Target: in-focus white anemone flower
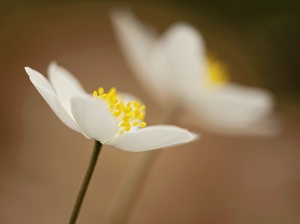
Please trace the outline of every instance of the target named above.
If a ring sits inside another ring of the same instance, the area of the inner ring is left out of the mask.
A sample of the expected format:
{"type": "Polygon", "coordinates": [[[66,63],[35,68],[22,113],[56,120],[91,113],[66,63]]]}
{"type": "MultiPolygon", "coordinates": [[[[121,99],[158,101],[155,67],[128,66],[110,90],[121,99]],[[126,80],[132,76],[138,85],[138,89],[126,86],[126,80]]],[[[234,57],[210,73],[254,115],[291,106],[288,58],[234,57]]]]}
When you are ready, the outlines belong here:
{"type": "Polygon", "coordinates": [[[172,26],[160,36],[157,36],[154,31],[144,25],[128,10],[113,10],[111,14],[112,23],[116,34],[117,39],[128,63],[133,72],[150,93],[155,92],[155,98],[161,105],[176,104],[188,114],[191,121],[203,128],[216,133],[236,135],[273,135],[279,132],[278,120],[272,115],[274,101],[272,96],[268,91],[256,88],[245,87],[234,83],[230,83],[225,67],[219,61],[208,57],[205,49],[204,42],[201,36],[194,28],[187,24],[181,23],[177,23],[172,26]]]}
{"type": "Polygon", "coordinates": [[[161,125],[146,127],[146,123],[143,121],[145,114],[145,106],[140,104],[139,100],[131,95],[123,93],[118,94],[113,87],[109,92],[105,93],[103,88],[100,88],[92,94],[87,94],[80,84],[71,73],[59,66],[55,63],[51,63],[48,69],[49,81],[40,73],[28,67],[25,69],[32,83],[62,122],[72,129],[84,135],[85,137],[99,141],[102,145],[110,145],[123,150],[134,152],[150,150],[188,142],[197,139],[198,135],[192,133],[185,129],[169,125],[161,125]]]}

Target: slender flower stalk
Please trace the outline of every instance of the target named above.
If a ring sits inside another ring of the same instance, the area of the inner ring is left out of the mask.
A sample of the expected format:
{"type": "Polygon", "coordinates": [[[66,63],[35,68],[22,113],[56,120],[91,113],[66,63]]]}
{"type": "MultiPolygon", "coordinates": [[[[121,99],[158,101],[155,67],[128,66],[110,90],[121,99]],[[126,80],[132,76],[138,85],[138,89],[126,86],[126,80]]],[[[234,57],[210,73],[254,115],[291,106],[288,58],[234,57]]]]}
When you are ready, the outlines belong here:
{"type": "MultiPolygon", "coordinates": [[[[161,151],[150,151],[142,154],[141,156],[133,158],[123,180],[124,180],[119,189],[117,193],[114,201],[112,205],[111,211],[108,217],[108,224],[114,224],[129,223],[130,218],[133,212],[135,206],[143,191],[144,187],[145,187],[152,169],[155,163],[161,154],[161,151]]],[[[166,124],[175,123],[176,116],[179,112],[179,107],[174,105],[167,110],[166,111],[161,123],[166,124]]]]}
{"type": "Polygon", "coordinates": [[[79,214],[81,207],[82,204],[92,176],[97,162],[98,157],[101,151],[102,145],[99,141],[95,141],[95,143],[93,153],[91,157],[91,159],[83,181],[79,192],[74,206],[72,214],[70,219],[69,224],[75,224],[79,214]]]}

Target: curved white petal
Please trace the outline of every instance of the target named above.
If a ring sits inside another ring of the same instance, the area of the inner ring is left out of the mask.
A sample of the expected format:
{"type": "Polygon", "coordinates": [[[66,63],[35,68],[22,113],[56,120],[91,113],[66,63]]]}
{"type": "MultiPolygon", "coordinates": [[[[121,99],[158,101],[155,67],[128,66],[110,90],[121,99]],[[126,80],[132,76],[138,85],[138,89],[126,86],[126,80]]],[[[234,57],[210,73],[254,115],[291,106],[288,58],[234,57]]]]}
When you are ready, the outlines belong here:
{"type": "Polygon", "coordinates": [[[128,58],[130,62],[138,67],[140,64],[145,65],[148,52],[154,42],[156,38],[154,32],[147,27],[144,26],[133,14],[130,10],[115,9],[111,11],[111,20],[117,37],[123,49],[125,54],[128,58]]]}
{"type": "Polygon", "coordinates": [[[65,124],[72,129],[76,131],[81,133],[81,132],[72,117],[65,109],[61,103],[56,95],[55,91],[49,82],[43,75],[36,71],[28,67],[25,67],[25,71],[26,71],[32,83],[45,100],[51,108],[64,124],[65,124]]]}
{"type": "Polygon", "coordinates": [[[97,140],[103,143],[115,135],[117,126],[116,121],[112,114],[109,112],[107,107],[101,99],[96,99],[91,96],[87,95],[76,95],[71,100],[71,108],[73,116],[78,125],[84,134],[88,136],[93,139],[97,140]]]}
{"type": "Polygon", "coordinates": [[[204,115],[199,112],[193,111],[193,113],[189,113],[185,116],[190,124],[197,125],[202,129],[217,134],[231,136],[255,136],[268,137],[278,135],[280,132],[280,127],[278,119],[274,117],[263,118],[253,123],[242,125],[234,123],[230,125],[226,123],[218,122],[204,115]]]}
{"type": "Polygon", "coordinates": [[[220,90],[213,91],[204,95],[206,104],[205,105],[207,110],[210,110],[210,115],[219,117],[217,119],[225,120],[231,123],[233,122],[241,124],[241,125],[249,123],[254,122],[262,117],[272,114],[274,101],[272,95],[268,92],[262,89],[245,87],[239,85],[233,84],[228,84],[223,88],[218,89],[220,90]]]}
{"type": "Polygon", "coordinates": [[[68,112],[71,113],[71,97],[79,93],[85,93],[85,91],[78,80],[68,71],[54,62],[53,62],[49,65],[48,69],[48,73],[49,79],[55,90],[60,100],[68,112]]]}
{"type": "Polygon", "coordinates": [[[169,94],[168,89],[168,80],[164,73],[166,65],[164,52],[155,47],[157,39],[155,33],[151,29],[140,22],[130,10],[118,10],[113,10],[111,14],[111,18],[114,30],[119,44],[127,62],[133,73],[145,87],[149,93],[159,100],[164,101],[167,99],[169,94]]]}
{"type": "Polygon", "coordinates": [[[161,45],[161,50],[165,51],[166,57],[166,66],[168,67],[168,71],[170,79],[174,80],[174,84],[175,88],[173,90],[174,94],[178,93],[181,95],[189,95],[194,94],[195,90],[199,88],[200,81],[200,77],[205,75],[207,73],[206,56],[205,48],[203,39],[196,29],[191,26],[187,24],[181,23],[176,23],[169,28],[160,39],[161,45]]]}
{"type": "Polygon", "coordinates": [[[273,109],[273,96],[268,92],[260,89],[243,87],[235,84],[229,84],[228,86],[214,90],[205,92],[201,92],[192,99],[191,98],[188,108],[194,115],[195,122],[201,126],[219,133],[222,132],[226,134],[232,133],[237,134],[266,133],[277,133],[278,127],[276,119],[270,119],[273,109]]]}
{"type": "Polygon", "coordinates": [[[175,126],[165,125],[160,125],[156,126],[152,126],[140,129],[136,131],[131,131],[124,134],[111,139],[105,144],[111,145],[117,148],[127,151],[135,152],[151,150],[180,144],[192,141],[197,139],[198,135],[192,133],[185,129],[180,128],[175,126]]]}

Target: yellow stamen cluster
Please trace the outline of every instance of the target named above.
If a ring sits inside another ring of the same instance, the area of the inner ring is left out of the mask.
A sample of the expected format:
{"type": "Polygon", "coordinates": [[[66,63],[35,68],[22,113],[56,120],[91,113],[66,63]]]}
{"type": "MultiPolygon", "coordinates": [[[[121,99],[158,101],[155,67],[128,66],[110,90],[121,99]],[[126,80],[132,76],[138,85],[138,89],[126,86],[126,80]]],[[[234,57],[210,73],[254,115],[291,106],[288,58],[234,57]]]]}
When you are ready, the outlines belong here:
{"type": "Polygon", "coordinates": [[[229,76],[226,68],[224,64],[221,62],[213,58],[209,57],[208,58],[208,73],[206,81],[208,81],[205,83],[209,85],[207,86],[218,86],[226,84],[229,82],[229,76]]]}
{"type": "Polygon", "coordinates": [[[146,109],[145,105],[141,105],[138,101],[134,100],[133,102],[124,102],[124,98],[123,100],[117,93],[116,88],[111,88],[106,94],[103,87],[102,89],[102,87],[97,90],[93,92],[93,96],[99,98],[101,98],[107,104],[108,108],[108,109],[113,115],[116,118],[120,132],[120,134],[124,132],[125,131],[130,131],[133,126],[144,127],[146,126],[146,122],[143,121],[145,116],[145,109],[146,109]]]}

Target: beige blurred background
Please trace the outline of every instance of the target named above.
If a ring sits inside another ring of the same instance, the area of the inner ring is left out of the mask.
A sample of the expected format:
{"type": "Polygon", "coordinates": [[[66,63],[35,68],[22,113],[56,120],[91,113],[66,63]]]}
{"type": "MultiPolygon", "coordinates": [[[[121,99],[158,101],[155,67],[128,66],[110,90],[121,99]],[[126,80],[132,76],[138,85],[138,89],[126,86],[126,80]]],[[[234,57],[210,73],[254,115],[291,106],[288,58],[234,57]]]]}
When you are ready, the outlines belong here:
{"type": "MultiPolygon", "coordinates": [[[[258,5],[245,1],[245,5],[232,0],[194,3],[185,0],[186,4],[172,1],[135,4],[131,2],[114,4],[101,2],[65,1],[59,3],[31,1],[25,2],[1,2],[0,17],[1,124],[0,189],[0,224],[29,223],[67,223],[92,151],[93,142],[74,132],[61,123],[31,84],[24,70],[24,66],[30,66],[45,74],[48,65],[53,59],[72,72],[81,82],[87,91],[91,92],[101,86],[107,89],[114,86],[121,91],[126,91],[138,96],[147,106],[146,120],[149,125],[158,124],[162,118],[162,110],[145,92],[130,72],[115,41],[108,15],[112,6],[130,6],[143,21],[162,31],[174,22],[184,20],[196,26],[203,34],[209,50],[213,52],[229,66],[233,81],[248,85],[268,88],[276,95],[278,102],[276,111],[282,123],[282,134],[273,138],[239,138],[220,136],[205,132],[198,127],[188,125],[180,118],[175,124],[202,134],[202,140],[185,145],[163,150],[152,170],[142,195],[139,199],[129,223],[135,224],[178,223],[204,224],[300,223],[300,197],[299,82],[298,46],[294,40],[299,40],[299,19],[294,20],[296,8],[282,8],[278,2],[264,1],[258,5]]],[[[116,193],[133,158],[138,157],[143,153],[129,153],[105,146],[101,154],[77,223],[106,223],[116,193]]]]}

